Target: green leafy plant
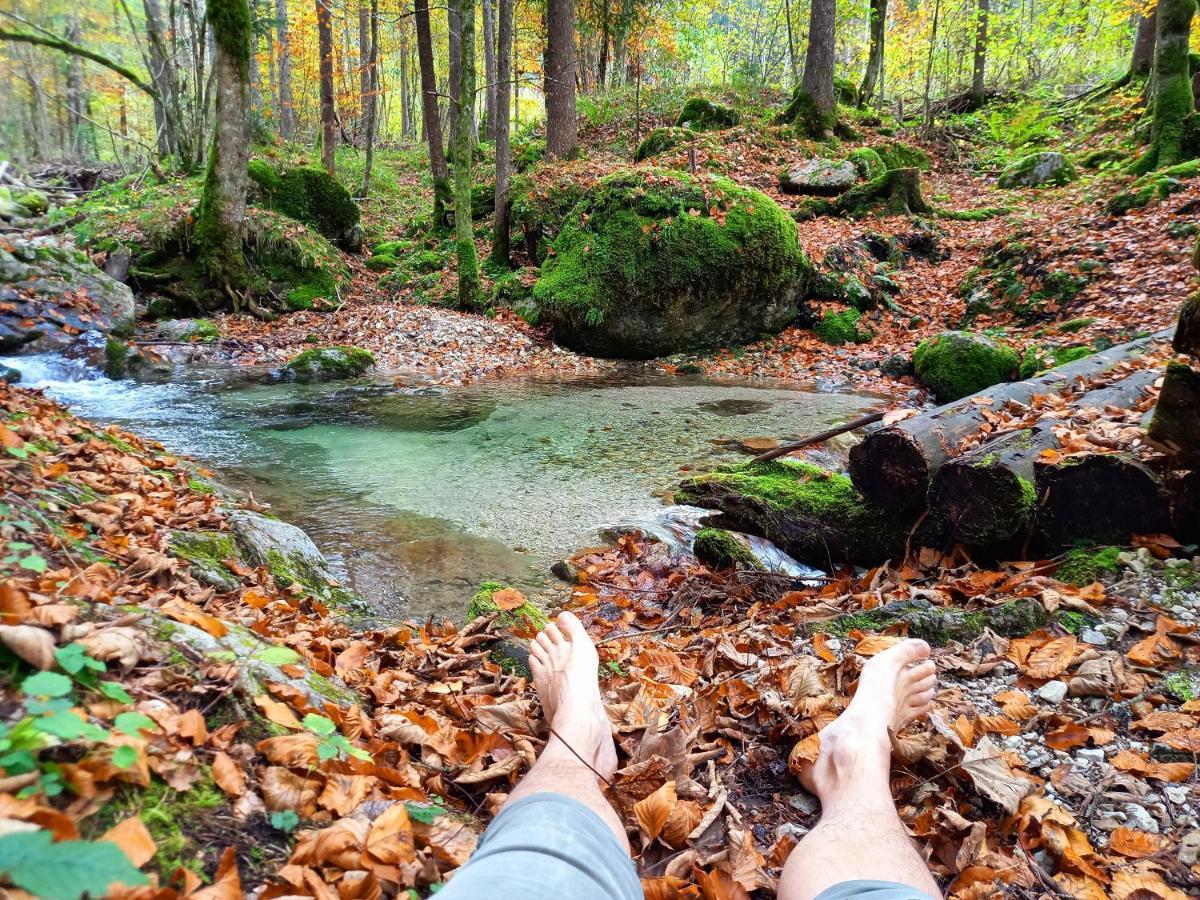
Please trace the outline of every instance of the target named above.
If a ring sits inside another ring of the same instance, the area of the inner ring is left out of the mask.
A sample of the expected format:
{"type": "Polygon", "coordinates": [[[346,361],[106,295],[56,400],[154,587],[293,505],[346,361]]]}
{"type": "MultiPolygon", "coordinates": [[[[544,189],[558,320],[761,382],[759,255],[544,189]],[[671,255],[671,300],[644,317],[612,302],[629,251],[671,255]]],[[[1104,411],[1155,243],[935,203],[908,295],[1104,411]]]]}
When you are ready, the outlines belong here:
{"type": "Polygon", "coordinates": [[[338,757],[342,753],[364,761],[371,761],[371,756],[366,751],[354,746],[344,735],[338,733],[336,724],[326,717],[310,713],[303,720],[303,726],[319,738],[317,749],[318,759],[324,761],[338,757]]]}
{"type": "Polygon", "coordinates": [[[7,553],[1,562],[7,567],[15,566],[19,568],[40,573],[44,573],[47,569],[47,563],[45,558],[35,552],[32,544],[19,541],[10,541],[7,546],[7,553]]]}
{"type": "Polygon", "coordinates": [[[277,830],[289,833],[295,829],[298,825],[300,820],[298,814],[292,810],[279,810],[272,813],[269,820],[271,825],[277,830]]]}
{"type": "Polygon", "coordinates": [[[53,842],[50,831],[38,830],[0,835],[0,871],[16,885],[37,896],[51,900],[75,900],[84,895],[99,897],[106,895],[111,884],[118,883],[131,886],[148,884],[148,878],[135,867],[115,843],[105,841],[93,842],[77,840],[53,842]]]}

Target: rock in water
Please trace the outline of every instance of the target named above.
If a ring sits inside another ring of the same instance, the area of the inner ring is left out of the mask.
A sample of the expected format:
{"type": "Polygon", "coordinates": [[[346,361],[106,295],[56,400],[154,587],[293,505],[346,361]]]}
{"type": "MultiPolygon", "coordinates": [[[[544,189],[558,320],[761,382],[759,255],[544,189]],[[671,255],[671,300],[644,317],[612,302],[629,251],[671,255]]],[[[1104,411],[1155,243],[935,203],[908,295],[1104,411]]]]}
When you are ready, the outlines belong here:
{"type": "Polygon", "coordinates": [[[284,365],[282,371],[284,375],[301,382],[328,381],[360,377],[375,366],[374,356],[368,351],[360,348],[336,346],[303,351],[284,365]]]}
{"type": "Polygon", "coordinates": [[[794,221],[769,197],[719,177],[692,177],[675,172],[624,171],[601,180],[571,210],[553,242],[532,296],[529,318],[553,324],[557,341],[573,349],[601,357],[646,358],[749,341],[766,332],[777,332],[798,319],[813,269],[799,244],[794,221]]]}
{"type": "Polygon", "coordinates": [[[129,288],[109,277],[94,265],[87,254],[72,247],[59,245],[52,237],[30,240],[16,239],[0,246],[0,351],[13,351],[30,344],[39,352],[60,348],[74,341],[79,333],[91,330],[124,333],[132,328],[135,312],[134,298],[129,288]]]}
{"type": "Polygon", "coordinates": [[[1027,187],[1048,184],[1062,185],[1076,179],[1077,175],[1074,165],[1062,153],[1049,151],[1027,155],[1017,160],[1004,169],[999,178],[998,185],[1003,188],[1027,187]]]}
{"type": "Polygon", "coordinates": [[[960,331],[948,331],[921,342],[914,351],[913,364],[918,381],[933,391],[941,403],[951,402],[1012,378],[1018,366],[1018,359],[1014,351],[984,336],[960,331]]]}
{"type": "Polygon", "coordinates": [[[780,183],[781,190],[785,193],[815,196],[836,196],[850,189],[856,182],[858,173],[855,164],[847,159],[839,161],[823,158],[815,158],[806,161],[796,168],[781,176],[780,183]]]}

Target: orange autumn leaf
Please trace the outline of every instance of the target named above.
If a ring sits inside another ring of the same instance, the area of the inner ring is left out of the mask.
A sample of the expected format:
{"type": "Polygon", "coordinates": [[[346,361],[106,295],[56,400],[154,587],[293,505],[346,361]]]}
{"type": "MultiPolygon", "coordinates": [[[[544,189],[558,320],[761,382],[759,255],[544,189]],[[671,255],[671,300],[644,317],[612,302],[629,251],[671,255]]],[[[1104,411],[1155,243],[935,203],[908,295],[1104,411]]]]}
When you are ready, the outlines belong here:
{"type": "Polygon", "coordinates": [[[399,801],[391,806],[372,823],[366,842],[366,853],[375,860],[385,865],[401,865],[415,860],[415,853],[412,828],[405,804],[399,801]]]}
{"type": "Polygon", "coordinates": [[[999,692],[995,697],[996,702],[1000,705],[1006,715],[1014,720],[1023,721],[1036,715],[1037,709],[1026,692],[1015,690],[999,692]]]}
{"type": "Polygon", "coordinates": [[[231,796],[239,797],[245,793],[245,772],[241,765],[223,751],[218,751],[213,758],[212,771],[214,781],[223,791],[231,796]]]}
{"type": "Polygon", "coordinates": [[[902,638],[893,635],[871,634],[863,638],[855,645],[854,652],[859,655],[868,657],[876,655],[900,642],[902,638]]]}
{"type": "Polygon", "coordinates": [[[501,610],[510,611],[520,608],[526,601],[526,596],[519,591],[513,588],[504,588],[493,593],[491,599],[501,610]]]}
{"type": "Polygon", "coordinates": [[[1157,620],[1155,632],[1140,641],[1126,653],[1127,658],[1136,664],[1148,667],[1155,667],[1180,657],[1182,651],[1180,646],[1170,635],[1186,633],[1189,629],[1166,616],[1160,615],[1157,620]]]}
{"type": "Polygon", "coordinates": [[[209,886],[196,891],[190,894],[188,900],[242,900],[243,894],[239,874],[235,849],[231,846],[225,849],[220,860],[213,883],[209,886]]]}
{"type": "Polygon", "coordinates": [[[208,737],[208,731],[204,718],[198,710],[192,708],[179,716],[177,727],[177,732],[180,736],[188,739],[196,746],[204,744],[208,737]]]}
{"type": "Polygon", "coordinates": [[[1076,652],[1077,640],[1073,635],[1066,635],[1050,642],[1032,653],[1027,660],[1024,670],[1030,677],[1040,680],[1049,680],[1056,677],[1068,668],[1076,652]]]}
{"type": "Polygon", "coordinates": [[[749,895],[745,888],[736,882],[729,873],[721,869],[716,869],[706,872],[702,870],[696,869],[693,874],[703,900],[749,900],[749,895]]]}
{"type": "Polygon", "coordinates": [[[1091,735],[1089,729],[1082,725],[1072,723],[1057,728],[1047,733],[1044,738],[1045,744],[1053,750],[1067,750],[1087,744],[1091,735]]]}
{"type": "Polygon", "coordinates": [[[139,869],[153,858],[158,849],[155,841],[139,815],[133,815],[114,826],[104,833],[101,840],[116,844],[135,866],[139,869]]]}
{"type": "Polygon", "coordinates": [[[667,781],[650,795],[634,804],[634,814],[647,842],[652,841],[659,837],[677,803],[676,786],[674,781],[667,781]]]}
{"type": "Polygon", "coordinates": [[[1115,870],[1110,888],[1110,896],[1115,900],[1186,900],[1188,895],[1168,885],[1159,873],[1150,867],[1149,863],[1141,862],[1130,868],[1121,867],[1115,870]]]}
{"type": "Polygon", "coordinates": [[[1158,836],[1142,831],[1131,829],[1123,826],[1114,829],[1110,836],[1109,849],[1124,856],[1136,859],[1152,856],[1161,850],[1161,840],[1158,836]]]}
{"type": "Polygon", "coordinates": [[[836,661],[836,657],[829,645],[829,636],[822,632],[818,632],[813,637],[812,643],[814,652],[820,659],[831,663],[836,661]]]}
{"type": "Polygon", "coordinates": [[[642,878],[641,883],[645,900],[693,900],[700,897],[700,888],[696,885],[677,877],[666,876],[654,878],[642,878]]]}
{"type": "Polygon", "coordinates": [[[268,720],[289,729],[299,730],[302,726],[299,720],[288,706],[266,695],[254,696],[254,703],[261,709],[268,720]]]}
{"type": "Polygon", "coordinates": [[[788,766],[790,771],[798,775],[805,766],[816,762],[820,747],[818,734],[813,734],[797,742],[789,754],[788,766]]]}

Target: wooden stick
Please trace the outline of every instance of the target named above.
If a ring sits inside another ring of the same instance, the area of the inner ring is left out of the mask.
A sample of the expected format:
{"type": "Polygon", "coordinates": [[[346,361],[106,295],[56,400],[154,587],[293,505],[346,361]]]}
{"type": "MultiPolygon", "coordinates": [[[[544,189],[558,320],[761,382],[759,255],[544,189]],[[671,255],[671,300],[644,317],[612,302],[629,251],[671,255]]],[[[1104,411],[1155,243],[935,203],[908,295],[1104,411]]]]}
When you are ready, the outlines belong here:
{"type": "Polygon", "coordinates": [[[878,411],[863,416],[855,420],[803,439],[801,441],[772,449],[753,458],[752,462],[763,462],[770,461],[802,448],[823,442],[844,433],[858,429],[883,419],[887,411],[878,411]]]}

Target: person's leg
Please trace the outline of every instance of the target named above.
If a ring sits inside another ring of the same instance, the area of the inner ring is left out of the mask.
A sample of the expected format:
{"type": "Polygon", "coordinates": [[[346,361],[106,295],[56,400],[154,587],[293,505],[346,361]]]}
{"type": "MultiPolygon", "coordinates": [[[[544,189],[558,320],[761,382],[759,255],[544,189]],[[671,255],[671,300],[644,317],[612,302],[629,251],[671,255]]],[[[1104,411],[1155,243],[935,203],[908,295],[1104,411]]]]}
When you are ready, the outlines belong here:
{"type": "Polygon", "coordinates": [[[510,793],[506,806],[538,793],[546,792],[564,795],[582,804],[602,819],[612,831],[619,844],[628,852],[629,846],[624,827],[598,786],[598,777],[608,781],[616,770],[617,756],[609,722],[600,695],[598,679],[599,660],[594,644],[578,619],[569,612],[563,612],[531,642],[529,666],[552,735],[530,771],[510,793]]]}
{"type": "Polygon", "coordinates": [[[881,900],[940,895],[939,888],[900,821],[889,787],[891,745],[887,730],[898,732],[912,721],[927,714],[936,692],[936,674],[927,643],[908,639],[866,662],[855,694],[846,711],[820,733],[820,752],[816,762],[801,774],[802,783],[821,800],[821,817],[816,827],[802,839],[785,864],[778,891],[779,900],[811,900],[836,885],[847,885],[829,896],[870,896],[874,891],[881,900]]]}
{"type": "Polygon", "coordinates": [[[570,613],[563,613],[531,645],[530,668],[552,735],[529,773],[520,781],[485,832],[474,854],[438,894],[439,900],[539,900],[643,900],[643,894],[623,826],[598,786],[599,779],[610,780],[617,766],[616,750],[598,686],[598,654],[582,625],[570,613]]]}

